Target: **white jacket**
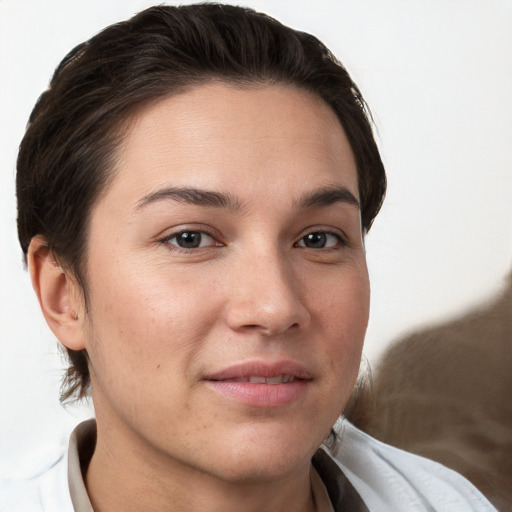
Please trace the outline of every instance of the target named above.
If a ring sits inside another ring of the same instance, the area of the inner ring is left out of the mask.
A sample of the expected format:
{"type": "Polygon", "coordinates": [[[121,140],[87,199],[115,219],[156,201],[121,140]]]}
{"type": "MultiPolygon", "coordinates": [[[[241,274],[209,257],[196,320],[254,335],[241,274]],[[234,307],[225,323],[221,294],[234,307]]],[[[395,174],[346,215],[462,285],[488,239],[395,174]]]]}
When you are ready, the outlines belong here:
{"type": "MultiPolygon", "coordinates": [[[[334,511],[407,512],[496,512],[496,510],[474,486],[459,474],[437,463],[379,442],[356,428],[342,417],[335,426],[336,438],[330,447],[322,446],[314,456],[313,463],[328,493],[334,511]]],[[[59,461],[42,474],[30,479],[21,481],[5,481],[0,484],[0,512],[91,512],[92,510],[81,475],[78,456],[78,446],[86,437],[95,438],[95,422],[91,420],[79,425],[72,434],[67,456],[63,455],[59,461]]]]}

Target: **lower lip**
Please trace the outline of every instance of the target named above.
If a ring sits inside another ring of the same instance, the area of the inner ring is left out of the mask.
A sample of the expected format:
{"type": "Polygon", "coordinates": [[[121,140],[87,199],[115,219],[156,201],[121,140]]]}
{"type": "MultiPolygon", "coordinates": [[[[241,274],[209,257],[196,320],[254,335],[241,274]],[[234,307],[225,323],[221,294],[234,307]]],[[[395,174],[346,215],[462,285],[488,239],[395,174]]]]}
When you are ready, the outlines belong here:
{"type": "Polygon", "coordinates": [[[296,380],[292,382],[284,384],[267,384],[243,382],[221,381],[207,381],[208,386],[212,389],[228,398],[233,399],[244,405],[263,408],[268,408],[281,407],[290,404],[303,396],[306,391],[309,381],[305,380],[296,380]]]}

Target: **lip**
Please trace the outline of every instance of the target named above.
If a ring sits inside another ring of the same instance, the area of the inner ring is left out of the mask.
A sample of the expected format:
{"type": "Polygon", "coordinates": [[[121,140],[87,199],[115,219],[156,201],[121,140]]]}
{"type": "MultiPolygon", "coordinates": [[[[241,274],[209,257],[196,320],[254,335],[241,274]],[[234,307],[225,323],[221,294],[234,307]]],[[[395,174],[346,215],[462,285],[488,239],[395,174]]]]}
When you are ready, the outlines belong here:
{"type": "Polygon", "coordinates": [[[233,400],[247,406],[263,408],[271,408],[282,407],[294,402],[303,396],[313,379],[312,373],[304,366],[292,361],[283,361],[272,363],[256,361],[234,365],[206,376],[202,379],[210,389],[228,399],[233,400]],[[292,377],[291,382],[281,383],[259,383],[249,382],[242,380],[251,377],[271,379],[280,376],[292,377]]]}

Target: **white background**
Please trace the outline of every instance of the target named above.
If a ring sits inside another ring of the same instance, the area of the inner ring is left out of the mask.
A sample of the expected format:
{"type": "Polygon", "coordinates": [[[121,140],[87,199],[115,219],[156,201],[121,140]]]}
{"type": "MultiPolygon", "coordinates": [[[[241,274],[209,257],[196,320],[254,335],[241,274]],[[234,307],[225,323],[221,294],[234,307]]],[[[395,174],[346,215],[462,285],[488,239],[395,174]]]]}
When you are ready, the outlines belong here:
{"type": "MultiPolygon", "coordinates": [[[[487,299],[501,287],[512,262],[512,24],[512,0],[407,0],[307,1],[247,0],[244,4],[269,13],[292,27],[312,32],[325,42],[348,68],[372,108],[378,130],[378,138],[388,173],[389,189],[385,206],[366,241],[372,287],[371,317],[365,352],[373,364],[390,340],[416,327],[439,322],[487,299]]],[[[110,23],[124,19],[152,3],[146,1],[64,0],[0,0],[0,226],[1,232],[0,301],[0,473],[34,474],[55,457],[70,428],[90,411],[74,408],[63,410],[57,400],[62,367],[55,341],[43,322],[21,261],[21,252],[16,240],[14,179],[17,148],[32,106],[45,87],[56,65],[70,49],[110,23]]]]}

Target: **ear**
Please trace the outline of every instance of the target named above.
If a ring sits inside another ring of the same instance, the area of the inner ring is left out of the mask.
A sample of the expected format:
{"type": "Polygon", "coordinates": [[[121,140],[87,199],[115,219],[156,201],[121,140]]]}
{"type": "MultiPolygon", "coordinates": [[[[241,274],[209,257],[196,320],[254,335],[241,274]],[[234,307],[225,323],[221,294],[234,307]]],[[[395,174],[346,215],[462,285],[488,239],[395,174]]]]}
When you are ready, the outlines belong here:
{"type": "Polygon", "coordinates": [[[78,351],[85,348],[85,340],[83,328],[85,310],[84,309],[78,284],[74,278],[66,273],[56,260],[49,248],[46,239],[41,236],[36,236],[31,241],[28,252],[27,261],[33,287],[36,293],[43,314],[50,328],[61,343],[68,348],[78,351]]]}

